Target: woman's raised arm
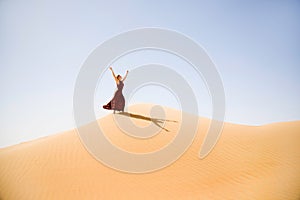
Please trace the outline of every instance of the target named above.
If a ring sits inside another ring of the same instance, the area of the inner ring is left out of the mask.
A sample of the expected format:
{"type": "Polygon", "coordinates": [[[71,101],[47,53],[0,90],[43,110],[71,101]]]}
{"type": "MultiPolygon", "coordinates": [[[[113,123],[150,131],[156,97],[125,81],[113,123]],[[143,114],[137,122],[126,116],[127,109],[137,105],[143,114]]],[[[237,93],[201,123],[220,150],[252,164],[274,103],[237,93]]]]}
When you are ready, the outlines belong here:
{"type": "Polygon", "coordinates": [[[118,80],[112,68],[113,67],[109,67],[109,68],[111,71],[114,78],[117,83],[118,81],[118,80]]]}
{"type": "Polygon", "coordinates": [[[125,75],[122,81],[126,81],[125,80],[127,77],[129,71],[127,70],[125,75]]]}

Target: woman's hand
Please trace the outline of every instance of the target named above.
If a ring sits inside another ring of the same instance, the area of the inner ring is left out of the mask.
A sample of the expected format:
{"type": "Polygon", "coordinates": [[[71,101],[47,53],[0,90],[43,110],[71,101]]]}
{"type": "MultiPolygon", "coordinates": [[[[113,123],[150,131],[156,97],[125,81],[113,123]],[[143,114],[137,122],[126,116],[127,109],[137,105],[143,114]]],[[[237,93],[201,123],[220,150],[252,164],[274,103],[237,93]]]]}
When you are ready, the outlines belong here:
{"type": "Polygon", "coordinates": [[[112,67],[110,67],[108,68],[112,71],[113,70],[112,67]]]}

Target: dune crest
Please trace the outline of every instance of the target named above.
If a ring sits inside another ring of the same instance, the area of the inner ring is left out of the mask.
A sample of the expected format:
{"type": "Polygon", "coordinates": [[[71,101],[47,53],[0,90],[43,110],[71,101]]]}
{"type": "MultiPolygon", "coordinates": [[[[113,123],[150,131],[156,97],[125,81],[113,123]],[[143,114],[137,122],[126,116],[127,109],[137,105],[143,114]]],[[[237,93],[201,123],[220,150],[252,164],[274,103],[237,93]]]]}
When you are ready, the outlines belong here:
{"type": "MultiPolygon", "coordinates": [[[[300,198],[300,121],[276,123],[262,126],[248,126],[225,123],[221,137],[214,149],[205,159],[200,160],[198,154],[210,122],[209,119],[201,118],[197,136],[188,150],[173,164],[155,172],[144,174],[133,174],[116,171],[102,164],[89,154],[81,142],[76,130],[72,130],[33,141],[5,148],[0,149],[0,199],[11,200],[20,199],[120,199],[229,199],[296,200],[300,198]]],[[[106,135],[112,143],[127,151],[140,153],[151,152],[163,147],[173,140],[180,125],[180,111],[165,107],[166,117],[169,121],[156,121],[163,129],[156,135],[148,139],[137,139],[123,134],[115,124],[112,114],[98,120],[106,135]]],[[[148,126],[151,122],[148,118],[150,105],[136,105],[129,108],[129,114],[121,117],[130,117],[133,122],[139,126],[148,126]]]]}

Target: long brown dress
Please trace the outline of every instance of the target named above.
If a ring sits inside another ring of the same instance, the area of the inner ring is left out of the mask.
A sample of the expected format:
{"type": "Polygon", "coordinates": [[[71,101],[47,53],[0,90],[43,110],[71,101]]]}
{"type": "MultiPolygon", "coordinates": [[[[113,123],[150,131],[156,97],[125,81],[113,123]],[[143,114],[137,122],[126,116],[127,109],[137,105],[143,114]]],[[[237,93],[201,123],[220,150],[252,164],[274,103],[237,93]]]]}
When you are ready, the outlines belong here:
{"type": "Polygon", "coordinates": [[[105,109],[111,110],[124,111],[125,101],[125,99],[122,93],[122,90],[124,86],[124,83],[121,81],[120,80],[118,85],[117,83],[117,90],[114,95],[113,99],[107,104],[102,107],[105,109]]]}

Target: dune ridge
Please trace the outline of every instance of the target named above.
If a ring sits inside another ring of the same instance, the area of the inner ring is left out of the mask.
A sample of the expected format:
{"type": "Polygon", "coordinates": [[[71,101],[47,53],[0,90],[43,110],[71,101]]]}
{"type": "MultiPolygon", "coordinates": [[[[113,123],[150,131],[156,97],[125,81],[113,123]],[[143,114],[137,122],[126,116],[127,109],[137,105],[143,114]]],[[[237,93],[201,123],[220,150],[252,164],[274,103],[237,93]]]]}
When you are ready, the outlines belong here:
{"type": "MultiPolygon", "coordinates": [[[[260,126],[246,126],[229,123],[225,123],[221,137],[212,152],[205,159],[199,160],[198,153],[210,123],[210,119],[201,118],[198,132],[190,148],[175,162],[169,166],[155,172],[143,174],[131,174],[114,170],[102,164],[89,154],[82,143],[75,129],[29,142],[0,149],[0,199],[6,200],[49,199],[231,199],[296,200],[300,198],[300,121],[276,123],[260,126]]],[[[169,131],[162,130],[156,135],[148,139],[142,140],[130,137],[122,133],[114,123],[112,114],[105,116],[97,121],[111,142],[129,152],[151,152],[163,147],[174,138],[180,125],[180,111],[165,107],[166,118],[179,122],[166,121],[163,127],[169,131]]],[[[142,115],[149,115],[150,105],[136,105],[129,108],[130,113],[138,113],[142,115]]],[[[151,121],[135,118],[131,118],[139,126],[148,126],[151,121]]]]}

